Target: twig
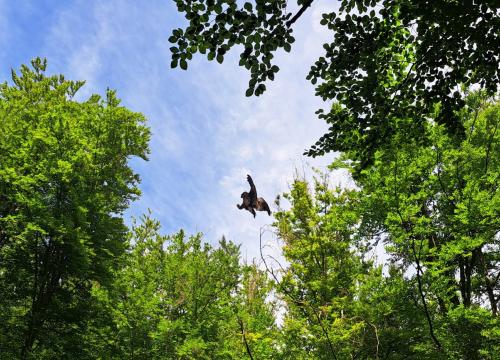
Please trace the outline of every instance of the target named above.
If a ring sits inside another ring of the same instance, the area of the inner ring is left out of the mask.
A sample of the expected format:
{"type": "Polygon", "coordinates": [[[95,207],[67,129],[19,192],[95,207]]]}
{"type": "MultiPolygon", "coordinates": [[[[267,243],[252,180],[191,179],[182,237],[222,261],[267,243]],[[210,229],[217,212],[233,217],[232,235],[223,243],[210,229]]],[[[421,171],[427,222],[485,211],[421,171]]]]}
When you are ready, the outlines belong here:
{"type": "Polygon", "coordinates": [[[379,345],[380,345],[378,333],[377,328],[374,324],[370,323],[369,323],[374,329],[377,342],[376,351],[376,353],[375,358],[378,359],[379,357],[379,345]]]}
{"type": "Polygon", "coordinates": [[[426,302],[425,296],[423,292],[422,282],[421,279],[422,271],[419,258],[416,253],[414,239],[412,239],[412,249],[415,259],[417,267],[417,280],[419,292],[423,303],[425,315],[428,322],[430,335],[439,350],[441,349],[441,345],[434,333],[433,325],[430,316],[426,302]]]}
{"type": "Polygon", "coordinates": [[[238,317],[238,321],[240,326],[242,336],[246,349],[247,353],[249,356],[251,360],[254,360],[251,350],[246,338],[244,328],[243,322],[240,317],[238,317]]]}
{"type": "MultiPolygon", "coordinates": [[[[410,234],[409,223],[405,222],[402,215],[400,211],[399,202],[399,198],[398,193],[396,187],[394,189],[396,200],[396,211],[400,219],[404,231],[408,234],[411,239],[412,251],[415,258],[417,269],[417,280],[419,293],[423,303],[424,311],[426,318],[428,322],[430,335],[435,344],[440,351],[441,349],[441,345],[434,333],[434,331],[431,317],[430,316],[426,302],[425,296],[423,290],[421,279],[422,270],[420,264],[420,259],[419,255],[417,255],[415,247],[415,241],[414,237],[410,234]]],[[[398,162],[396,157],[396,165],[394,168],[394,183],[397,184],[397,166],[398,162]]],[[[420,247],[419,252],[422,251],[420,247]]]]}

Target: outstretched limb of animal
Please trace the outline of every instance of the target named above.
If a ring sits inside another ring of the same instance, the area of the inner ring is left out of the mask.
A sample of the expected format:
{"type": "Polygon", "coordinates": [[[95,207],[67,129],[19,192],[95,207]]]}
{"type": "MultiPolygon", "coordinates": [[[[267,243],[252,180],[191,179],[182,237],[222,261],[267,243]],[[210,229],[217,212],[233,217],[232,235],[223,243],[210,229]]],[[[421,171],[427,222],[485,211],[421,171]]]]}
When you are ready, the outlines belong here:
{"type": "Polygon", "coordinates": [[[249,211],[253,214],[254,218],[256,216],[256,212],[255,212],[254,208],[248,205],[246,205],[247,199],[243,197],[243,195],[242,193],[243,203],[241,205],[237,204],[238,209],[245,209],[249,211]]]}
{"type": "Polygon", "coordinates": [[[250,185],[250,192],[243,192],[241,195],[242,201],[241,205],[237,204],[238,209],[245,209],[251,212],[255,218],[256,215],[255,210],[260,211],[267,211],[270,216],[271,212],[267,203],[263,198],[258,198],[256,188],[252,179],[250,175],[247,175],[247,180],[250,185]]]}
{"type": "Polygon", "coordinates": [[[250,191],[248,194],[251,206],[254,207],[257,201],[257,191],[255,186],[253,180],[250,175],[247,175],[247,180],[250,185],[250,191]]]}

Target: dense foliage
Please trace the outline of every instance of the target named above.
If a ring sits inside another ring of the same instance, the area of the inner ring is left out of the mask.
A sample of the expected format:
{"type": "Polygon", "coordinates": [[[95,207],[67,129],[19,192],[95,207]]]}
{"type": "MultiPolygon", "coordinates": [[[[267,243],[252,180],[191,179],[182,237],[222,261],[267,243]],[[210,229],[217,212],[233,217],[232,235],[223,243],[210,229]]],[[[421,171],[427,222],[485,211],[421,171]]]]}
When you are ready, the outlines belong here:
{"type": "Polygon", "coordinates": [[[442,125],[432,122],[425,124],[429,142],[423,146],[399,134],[387,148],[376,153],[374,166],[363,172],[359,184],[362,188],[364,223],[366,233],[383,232],[386,236],[387,248],[393,259],[404,271],[412,273],[417,285],[420,306],[426,317],[428,330],[435,347],[451,357],[479,358],[479,354],[498,354],[498,327],[498,301],[500,297],[500,256],[500,194],[498,190],[500,167],[496,154],[500,154],[500,146],[498,129],[500,118],[499,102],[488,99],[483,93],[473,93],[466,98],[467,106],[456,114],[466,132],[465,138],[449,134],[442,125]],[[471,329],[467,337],[457,336],[457,329],[471,329]]]}
{"type": "MultiPolygon", "coordinates": [[[[276,213],[278,236],[284,240],[284,255],[289,263],[277,288],[287,305],[283,339],[291,352],[288,357],[321,359],[376,358],[405,359],[494,359],[500,356],[500,323],[498,315],[500,264],[499,251],[500,209],[498,185],[500,170],[498,159],[491,156],[500,153],[498,127],[500,120],[499,103],[475,92],[467,98],[468,107],[457,115],[467,130],[467,137],[463,141],[449,134],[442,125],[432,122],[427,123],[429,143],[423,146],[401,135],[386,149],[376,151],[374,165],[363,172],[356,183],[358,190],[329,190],[323,179],[316,180],[312,190],[305,181],[296,181],[287,197],[292,205],[291,209],[276,213]],[[384,264],[385,274],[379,264],[375,266],[370,256],[379,242],[384,243],[388,259],[384,264]]],[[[354,171],[349,154],[332,165],[354,171]]]]}
{"type": "MultiPolygon", "coordinates": [[[[322,14],[321,24],[332,32],[332,42],[324,44],[325,54],[316,61],[307,77],[316,86],[316,94],[325,100],[335,100],[340,106],[326,112],[318,110],[319,116],[329,124],[329,131],[306,153],[315,157],[329,151],[351,151],[353,156],[362,160],[361,168],[371,164],[375,150],[381,146],[399,130],[417,139],[424,137],[425,120],[437,104],[441,105],[436,121],[447,126],[449,132],[463,134],[464,129],[455,112],[464,105],[465,97],[459,86],[477,84],[491,94],[497,91],[500,78],[498,63],[500,59],[499,34],[500,20],[497,0],[471,1],[442,0],[438,1],[374,0],[341,0],[337,11],[322,14]]],[[[279,69],[273,62],[274,54],[280,49],[290,52],[293,41],[293,26],[310,7],[314,0],[297,0],[294,8],[285,0],[259,0],[239,3],[234,0],[176,0],[178,11],[185,14],[188,23],[185,28],[174,29],[171,37],[172,67],[186,68],[194,53],[206,54],[207,58],[222,63],[227,52],[236,46],[241,50],[239,64],[251,72],[247,95],[261,95],[265,90],[265,82],[274,78],[279,69]]]]}
{"type": "Polygon", "coordinates": [[[126,238],[127,229],[120,215],[131,200],[139,196],[138,177],[126,163],[130,156],[146,157],[148,150],[149,131],[144,125],[144,116],[121,107],[113,91],[108,91],[105,100],[96,95],[83,102],[74,101],[74,96],[83,83],[65,80],[63,76],[45,76],[46,61],[37,59],[32,62],[32,68],[22,66],[20,73],[12,72],[12,85],[5,83],[0,86],[0,355],[4,359],[23,358],[59,358],[66,353],[78,357],[83,347],[82,339],[88,319],[92,311],[92,281],[104,285],[112,283],[113,270],[119,265],[118,260],[127,247],[126,238]]]}
{"type": "Polygon", "coordinates": [[[265,275],[253,265],[246,266],[239,263],[239,247],[222,238],[217,249],[201,242],[201,234],[187,238],[182,231],[171,236],[163,236],[159,234],[160,223],[144,216],[141,223],[132,230],[131,242],[134,244],[123,268],[115,273],[116,283],[112,290],[96,288],[94,294],[100,305],[99,313],[92,325],[93,330],[88,337],[90,358],[123,359],[236,359],[245,357],[246,349],[241,339],[244,333],[246,342],[258,359],[267,359],[275,341],[271,335],[276,329],[271,304],[264,302],[270,287],[265,275]]]}

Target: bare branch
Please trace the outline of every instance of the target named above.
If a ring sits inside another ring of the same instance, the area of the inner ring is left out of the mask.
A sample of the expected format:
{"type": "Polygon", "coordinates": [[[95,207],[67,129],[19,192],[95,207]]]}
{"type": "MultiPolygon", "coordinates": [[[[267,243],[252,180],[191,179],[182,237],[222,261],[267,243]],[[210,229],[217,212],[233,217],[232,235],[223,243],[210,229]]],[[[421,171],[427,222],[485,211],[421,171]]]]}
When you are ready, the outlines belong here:
{"type": "Polygon", "coordinates": [[[292,18],[286,22],[286,25],[288,28],[296,22],[302,15],[307,9],[307,8],[311,6],[311,5],[314,0],[310,0],[306,2],[292,18]]]}
{"type": "Polygon", "coordinates": [[[434,330],[431,317],[429,313],[425,296],[422,285],[421,276],[423,273],[420,263],[420,255],[421,247],[420,247],[418,256],[415,247],[415,239],[411,233],[411,223],[405,221],[401,213],[399,205],[399,198],[398,193],[396,187],[397,181],[397,170],[398,162],[396,157],[396,165],[394,169],[394,185],[395,183],[394,191],[396,199],[396,211],[401,222],[401,226],[411,239],[411,244],[412,250],[415,260],[417,271],[417,278],[418,288],[421,299],[423,303],[424,311],[429,327],[430,335],[436,346],[441,351],[441,345],[439,341],[434,334],[434,330]]]}
{"type": "Polygon", "coordinates": [[[254,359],[252,355],[251,349],[248,343],[245,335],[244,326],[243,322],[240,317],[238,317],[238,321],[240,326],[241,332],[242,337],[246,348],[247,353],[249,356],[251,360],[255,360],[254,359]]]}

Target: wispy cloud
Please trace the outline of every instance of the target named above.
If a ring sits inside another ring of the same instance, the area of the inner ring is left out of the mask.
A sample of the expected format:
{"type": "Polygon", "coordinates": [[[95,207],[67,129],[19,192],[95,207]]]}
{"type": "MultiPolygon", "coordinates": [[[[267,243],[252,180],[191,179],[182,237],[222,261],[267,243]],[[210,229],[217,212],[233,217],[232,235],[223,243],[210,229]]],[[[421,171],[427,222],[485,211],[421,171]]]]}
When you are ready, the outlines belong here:
{"type": "Polygon", "coordinates": [[[330,34],[315,25],[322,10],[317,6],[301,20],[295,35],[297,39],[292,54],[279,54],[275,61],[282,69],[273,83],[268,84],[268,91],[260,98],[245,98],[244,93],[248,79],[248,74],[237,66],[237,56],[231,57],[221,66],[207,68],[204,63],[196,63],[191,69],[195,79],[199,79],[198,88],[207,96],[203,101],[206,107],[216,105],[221,117],[211,120],[216,123],[216,130],[213,134],[213,157],[223,158],[211,189],[213,201],[200,202],[206,220],[200,222],[205,224],[204,230],[212,237],[216,237],[223,233],[230,238],[243,242],[245,252],[250,259],[259,256],[258,242],[260,228],[273,222],[265,213],[259,213],[255,221],[248,212],[237,210],[235,205],[242,191],[246,190],[248,186],[245,179],[247,173],[252,174],[257,185],[259,193],[266,198],[269,203],[273,203],[276,195],[288,190],[288,185],[292,182],[296,166],[301,169],[305,160],[314,166],[321,167],[330,163],[333,158],[332,154],[318,159],[304,159],[301,154],[326,131],[326,125],[315,117],[314,110],[325,105],[314,96],[314,88],[305,79],[310,66],[317,58],[322,50],[322,44],[328,40],[330,34]]]}
{"type": "MultiPolygon", "coordinates": [[[[4,49],[7,45],[9,32],[9,18],[7,14],[7,5],[6,0],[0,0],[0,47],[4,49]]],[[[1,52],[3,53],[0,53],[0,61],[4,62],[5,53],[1,52]]]]}
{"type": "MultiPolygon", "coordinates": [[[[326,131],[326,125],[313,114],[317,108],[327,106],[314,96],[313,86],[304,79],[310,66],[323,50],[321,45],[332,35],[317,25],[325,4],[317,4],[298,21],[295,35],[297,39],[291,54],[279,54],[275,60],[281,69],[275,81],[268,84],[268,91],[260,98],[246,98],[244,94],[248,80],[248,73],[237,65],[237,53],[231,56],[221,65],[196,56],[188,71],[170,70],[169,64],[168,37],[172,28],[178,26],[183,20],[173,7],[173,3],[158,0],[145,3],[115,0],[110,2],[82,1],[51,7],[51,21],[43,29],[27,28],[23,32],[43,32],[43,39],[37,47],[26,50],[27,55],[37,51],[48,58],[51,72],[62,72],[69,78],[88,80],[84,96],[94,92],[102,93],[107,86],[117,89],[124,105],[145,114],[153,131],[152,152],[149,162],[133,161],[133,166],[141,174],[143,197],[133,204],[126,216],[138,216],[150,208],[168,233],[182,228],[204,232],[208,241],[216,241],[223,235],[243,245],[242,252],[250,260],[258,255],[259,229],[273,221],[263,212],[253,219],[250,213],[236,209],[241,192],[247,190],[246,173],[253,175],[260,195],[272,204],[276,195],[288,190],[288,184],[292,182],[295,167],[301,168],[304,160],[315,166],[326,166],[333,158],[333,154],[317,159],[304,159],[301,153],[326,131]]],[[[8,33],[9,37],[20,37],[18,33],[8,33]]],[[[6,65],[6,61],[0,58],[0,65],[6,65]]]]}

